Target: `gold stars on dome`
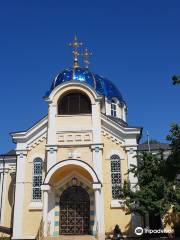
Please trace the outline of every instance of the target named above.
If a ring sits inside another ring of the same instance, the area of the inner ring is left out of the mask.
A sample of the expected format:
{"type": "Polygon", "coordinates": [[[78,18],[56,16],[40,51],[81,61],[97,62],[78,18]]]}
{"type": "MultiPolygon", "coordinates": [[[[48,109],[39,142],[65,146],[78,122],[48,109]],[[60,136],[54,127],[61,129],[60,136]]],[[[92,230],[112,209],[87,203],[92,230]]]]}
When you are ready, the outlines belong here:
{"type": "Polygon", "coordinates": [[[84,53],[79,53],[78,48],[81,48],[83,45],[83,43],[78,41],[77,35],[76,34],[72,42],[68,44],[70,48],[71,46],[73,50],[74,51],[72,51],[74,63],[73,66],[75,68],[79,67],[78,58],[79,55],[83,56],[83,63],[84,63],[86,68],[88,68],[89,63],[90,65],[90,61],[89,59],[92,54],[91,51],[90,53],[86,47],[84,51],[82,52],[84,53]]]}

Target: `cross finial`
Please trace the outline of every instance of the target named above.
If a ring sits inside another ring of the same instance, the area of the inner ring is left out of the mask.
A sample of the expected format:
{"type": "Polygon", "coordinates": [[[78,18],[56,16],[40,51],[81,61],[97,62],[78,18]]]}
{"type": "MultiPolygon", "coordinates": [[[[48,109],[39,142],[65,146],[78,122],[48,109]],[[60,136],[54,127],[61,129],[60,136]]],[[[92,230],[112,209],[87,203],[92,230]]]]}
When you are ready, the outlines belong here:
{"type": "Polygon", "coordinates": [[[84,44],[82,42],[78,42],[78,37],[77,39],[76,33],[73,41],[74,42],[69,43],[69,46],[72,47],[73,51],[72,50],[74,62],[74,68],[78,67],[78,57],[79,55],[78,48],[82,46],[84,44]]]}
{"type": "Polygon", "coordinates": [[[82,55],[83,55],[83,61],[85,65],[86,68],[88,68],[88,66],[90,63],[90,56],[92,56],[92,53],[88,51],[88,50],[86,47],[85,49],[82,55]]]}

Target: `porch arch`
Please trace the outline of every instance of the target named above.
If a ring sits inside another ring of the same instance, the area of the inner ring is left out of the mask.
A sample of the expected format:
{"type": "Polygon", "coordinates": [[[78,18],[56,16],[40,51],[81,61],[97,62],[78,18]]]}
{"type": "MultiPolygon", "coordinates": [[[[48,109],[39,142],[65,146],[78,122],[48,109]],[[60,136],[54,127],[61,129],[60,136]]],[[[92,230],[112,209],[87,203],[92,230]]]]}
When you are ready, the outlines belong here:
{"type": "Polygon", "coordinates": [[[49,169],[45,178],[43,184],[49,184],[50,180],[54,173],[60,169],[61,168],[67,166],[77,166],[81,168],[82,169],[86,170],[92,178],[93,183],[97,183],[101,184],[101,183],[97,175],[97,174],[93,168],[87,163],[81,160],[73,159],[69,159],[67,160],[63,160],[58,162],[49,169]]]}

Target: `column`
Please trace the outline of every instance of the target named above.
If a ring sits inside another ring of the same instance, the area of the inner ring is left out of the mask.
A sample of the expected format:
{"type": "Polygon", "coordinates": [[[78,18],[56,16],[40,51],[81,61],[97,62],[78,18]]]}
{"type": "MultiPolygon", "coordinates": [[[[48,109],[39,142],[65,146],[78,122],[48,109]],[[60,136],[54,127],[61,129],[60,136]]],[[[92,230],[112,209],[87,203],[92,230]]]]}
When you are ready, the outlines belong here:
{"type": "Polygon", "coordinates": [[[49,193],[50,189],[51,189],[49,185],[43,185],[42,184],[41,189],[43,193],[43,221],[44,233],[44,237],[47,237],[48,235],[48,203],[49,193]]]}
{"type": "Polygon", "coordinates": [[[0,218],[0,224],[2,227],[2,199],[3,193],[2,188],[3,190],[3,169],[0,169],[0,207],[1,211],[0,215],[1,213],[0,218]]]}
{"type": "Polygon", "coordinates": [[[8,193],[6,192],[8,191],[7,186],[7,179],[9,170],[4,166],[4,175],[2,172],[2,178],[5,178],[1,180],[3,180],[2,193],[2,197],[1,201],[2,199],[1,206],[1,226],[4,226],[4,223],[6,212],[5,213],[6,207],[6,198],[8,193]]]}
{"type": "Polygon", "coordinates": [[[25,168],[25,164],[27,152],[26,150],[17,150],[16,152],[17,156],[16,175],[15,197],[14,208],[13,228],[13,234],[12,239],[17,239],[23,236],[23,215],[24,191],[24,184],[25,168]]]}
{"type": "Polygon", "coordinates": [[[99,231],[99,215],[100,217],[99,211],[98,196],[98,190],[96,190],[94,191],[95,203],[95,207],[94,211],[95,209],[94,222],[93,231],[93,235],[97,236],[99,231]]]}
{"type": "Polygon", "coordinates": [[[102,196],[102,187],[100,183],[94,183],[93,186],[95,198],[95,221],[93,229],[93,231],[98,238],[98,239],[102,239],[104,240],[105,238],[104,220],[104,204],[102,196]]]}
{"type": "Polygon", "coordinates": [[[93,167],[100,181],[99,183],[93,183],[93,188],[95,191],[95,209],[96,213],[94,231],[98,234],[98,238],[103,240],[105,239],[104,220],[104,201],[102,188],[103,180],[103,174],[102,157],[102,153],[103,145],[101,142],[101,119],[100,102],[96,102],[95,104],[92,104],[92,125],[93,139],[91,147],[92,151],[93,167]]]}
{"type": "Polygon", "coordinates": [[[48,221],[49,235],[52,236],[53,236],[54,230],[54,218],[55,214],[54,216],[55,209],[54,211],[55,205],[55,192],[51,190],[49,193],[48,198],[48,217],[49,223],[48,221]]]}

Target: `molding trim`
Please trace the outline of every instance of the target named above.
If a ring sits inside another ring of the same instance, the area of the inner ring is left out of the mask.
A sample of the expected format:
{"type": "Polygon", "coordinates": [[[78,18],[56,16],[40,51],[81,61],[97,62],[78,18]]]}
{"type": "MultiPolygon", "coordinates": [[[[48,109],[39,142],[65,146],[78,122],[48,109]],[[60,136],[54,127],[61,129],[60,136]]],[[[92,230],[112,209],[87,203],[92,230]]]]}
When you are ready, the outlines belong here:
{"type": "Polygon", "coordinates": [[[38,201],[39,202],[32,202],[34,201],[30,202],[29,206],[29,210],[42,210],[43,207],[42,202],[38,201]]]}
{"type": "Polygon", "coordinates": [[[21,240],[31,239],[33,240],[37,237],[33,236],[14,236],[10,239],[15,240],[20,240],[23,239],[21,240]]]}
{"type": "Polygon", "coordinates": [[[95,104],[96,101],[100,101],[102,98],[102,96],[100,96],[96,93],[94,89],[85,83],[84,83],[74,80],[70,81],[69,81],[55,87],[51,93],[50,93],[49,97],[45,98],[46,101],[51,104],[53,103],[54,105],[54,101],[53,101],[55,96],[63,94],[71,88],[74,90],[75,88],[79,89],[84,92],[85,91],[87,91],[91,101],[91,104],[95,104]]]}

